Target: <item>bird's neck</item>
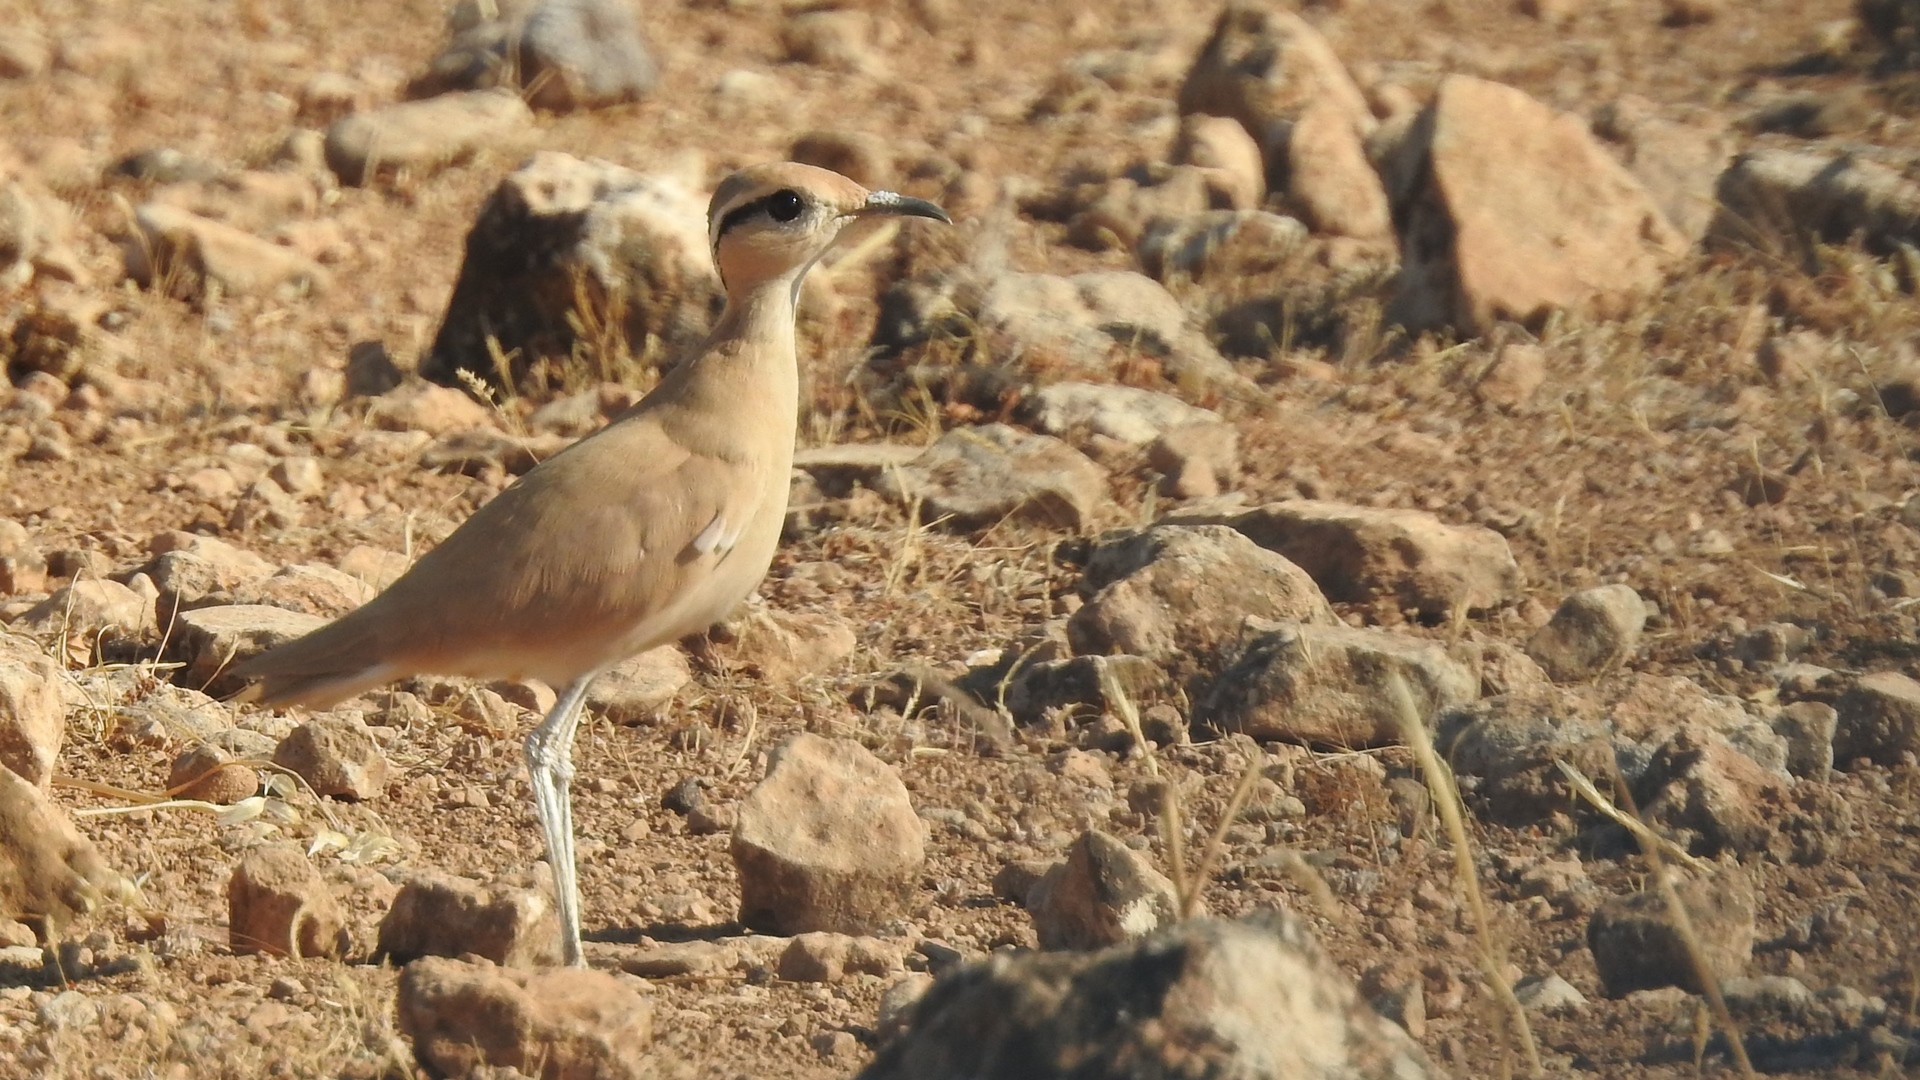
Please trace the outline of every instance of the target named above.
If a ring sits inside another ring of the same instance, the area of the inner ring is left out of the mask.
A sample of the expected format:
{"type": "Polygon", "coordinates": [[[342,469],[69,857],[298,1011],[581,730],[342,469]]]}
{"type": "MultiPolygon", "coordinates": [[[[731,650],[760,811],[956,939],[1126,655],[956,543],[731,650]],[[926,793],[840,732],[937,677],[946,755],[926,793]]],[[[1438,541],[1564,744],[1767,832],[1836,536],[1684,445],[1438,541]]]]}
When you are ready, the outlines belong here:
{"type": "Polygon", "coordinates": [[[693,361],[674,373],[686,381],[686,397],[723,415],[745,415],[769,418],[775,431],[786,427],[784,441],[790,449],[798,407],[798,377],[795,338],[795,279],[779,278],[730,294],[725,308],[706,345],[693,361]]]}

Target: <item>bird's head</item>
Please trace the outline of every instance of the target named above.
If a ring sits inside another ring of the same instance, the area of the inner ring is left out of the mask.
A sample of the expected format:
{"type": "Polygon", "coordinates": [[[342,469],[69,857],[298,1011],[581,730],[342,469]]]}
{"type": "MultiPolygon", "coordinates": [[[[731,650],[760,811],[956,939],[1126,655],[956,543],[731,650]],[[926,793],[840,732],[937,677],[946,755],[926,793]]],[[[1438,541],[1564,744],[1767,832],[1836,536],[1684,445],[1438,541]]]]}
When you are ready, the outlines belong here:
{"type": "Polygon", "coordinates": [[[878,216],[908,216],[929,218],[950,223],[948,215],[932,202],[884,191],[871,191],[839,173],[798,163],[784,162],[752,166],[729,175],[716,189],[709,207],[709,232],[715,266],[730,293],[775,280],[794,280],[824,254],[844,227],[855,221],[878,216]]]}

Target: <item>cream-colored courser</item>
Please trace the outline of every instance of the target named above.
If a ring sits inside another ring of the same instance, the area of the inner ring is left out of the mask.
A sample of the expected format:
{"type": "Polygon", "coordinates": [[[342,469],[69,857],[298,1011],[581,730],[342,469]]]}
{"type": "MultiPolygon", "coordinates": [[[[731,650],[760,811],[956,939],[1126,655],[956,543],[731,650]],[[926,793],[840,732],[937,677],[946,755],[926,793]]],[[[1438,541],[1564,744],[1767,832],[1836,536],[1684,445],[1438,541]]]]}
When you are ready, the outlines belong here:
{"type": "Polygon", "coordinates": [[[270,705],[325,707],[395,679],[423,673],[544,681],[559,690],[556,706],[525,740],[531,784],[555,879],[565,963],[583,964],[570,802],[571,746],[586,691],[596,676],[623,658],[697,632],[723,618],[758,585],[771,563],[786,511],[798,410],[795,308],[801,279],[849,222],[875,215],[903,215],[949,220],[933,203],[864,188],[835,173],[793,162],[746,168],[721,182],[709,206],[710,240],[727,298],[723,315],[698,355],[674,368],[653,392],[601,430],[538,466],[487,504],[374,600],[323,628],[236,666],[235,674],[257,682],[246,694],[270,705]]]}

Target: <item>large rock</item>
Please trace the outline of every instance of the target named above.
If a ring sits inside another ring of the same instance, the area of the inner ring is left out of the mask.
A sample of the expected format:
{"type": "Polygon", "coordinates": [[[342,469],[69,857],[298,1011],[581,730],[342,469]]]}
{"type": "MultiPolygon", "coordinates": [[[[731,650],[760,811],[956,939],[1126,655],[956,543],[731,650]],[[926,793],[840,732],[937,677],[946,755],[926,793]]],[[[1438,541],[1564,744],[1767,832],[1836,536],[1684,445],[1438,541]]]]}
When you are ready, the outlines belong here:
{"type": "Polygon", "coordinates": [[[1782,237],[1794,242],[1811,233],[1831,243],[1843,243],[1858,234],[1875,251],[1891,251],[1901,244],[1920,244],[1920,185],[1895,168],[1852,153],[1770,147],[1748,150],[1721,174],[1717,191],[1720,210],[1712,225],[1710,239],[1739,246],[1776,244],[1782,237]]]}
{"type": "MultiPolygon", "coordinates": [[[[1610,996],[1620,997],[1637,990],[1675,985],[1696,993],[1702,992],[1697,969],[1662,890],[1654,889],[1609,899],[1594,912],[1587,927],[1587,940],[1603,986],[1610,996]]],[[[1753,887],[1739,870],[1726,870],[1711,878],[1677,882],[1675,888],[1700,948],[1700,956],[1715,979],[1722,980],[1740,975],[1751,958],[1755,931],[1755,897],[1753,887]]]]}
{"type": "Polygon", "coordinates": [[[358,801],[376,798],[384,792],[388,770],[386,759],[364,723],[354,716],[316,716],[294,728],[275,748],[273,761],[300,776],[317,795],[358,801]]]}
{"type": "Polygon", "coordinates": [[[1269,130],[1269,174],[1285,195],[1285,206],[1318,233],[1375,241],[1391,240],[1393,229],[1386,192],[1366,153],[1361,130],[1355,127],[1347,110],[1336,101],[1324,99],[1307,106],[1294,120],[1276,122],[1269,130]]]}
{"type": "Polygon", "coordinates": [[[293,843],[259,845],[246,853],[232,871],[228,887],[230,949],[237,954],[263,953],[295,957],[340,957],[347,951],[349,940],[341,907],[305,854],[293,843]]]}
{"type": "Polygon", "coordinates": [[[161,548],[143,569],[159,591],[156,607],[160,618],[169,621],[179,612],[218,603],[216,598],[246,584],[265,578],[274,572],[273,564],[252,553],[213,537],[167,534],[155,544],[161,548]]]}
{"type": "Polygon", "coordinates": [[[1886,671],[1863,675],[1836,703],[1837,719],[1833,743],[1833,757],[1838,764],[1850,765],[1859,758],[1867,758],[1879,764],[1894,765],[1907,755],[1920,755],[1920,683],[1898,672],[1886,671]]]}
{"type": "Polygon", "coordinates": [[[22,777],[43,792],[48,790],[63,738],[65,721],[65,700],[61,685],[62,673],[59,666],[38,651],[16,650],[0,639],[0,766],[22,777]]]}
{"type": "Polygon", "coordinates": [[[1598,144],[1579,117],[1559,113],[1514,88],[1462,75],[1443,78],[1435,97],[1397,149],[1389,174],[1413,180],[1407,189],[1391,191],[1402,250],[1402,277],[1388,317],[1413,329],[1451,327],[1464,334],[1480,334],[1502,319],[1536,325],[1556,310],[1583,310],[1611,316],[1661,285],[1668,268],[1688,246],[1637,180],[1598,144]]]}
{"type": "Polygon", "coordinates": [[[1335,620],[1331,609],[1306,571],[1228,527],[1168,525],[1104,540],[1095,548],[1087,564],[1082,586],[1095,592],[1067,623],[1068,639],[1077,653],[1139,655],[1181,675],[1215,671],[1224,656],[1240,641],[1247,616],[1331,625],[1335,620]]]}
{"type": "Polygon", "coordinates": [[[517,92],[502,89],[444,95],[424,100],[394,104],[340,118],[326,131],[325,161],[345,185],[367,184],[380,175],[397,170],[428,171],[465,159],[482,148],[517,134],[531,123],[532,114],[517,92]]]}
{"type": "Polygon", "coordinates": [[[126,893],[127,883],[107,865],[89,839],[79,833],[65,813],[32,784],[8,769],[0,769],[0,916],[40,924],[45,937],[53,937],[72,920],[91,911],[105,895],[126,893]]]}
{"type": "Polygon", "coordinates": [[[457,957],[470,954],[507,967],[533,967],[558,962],[560,929],[549,888],[508,880],[485,884],[430,869],[413,876],[401,887],[379,928],[378,952],[401,964],[425,956],[457,957]]]}
{"type": "Polygon", "coordinates": [[[1404,706],[1391,681],[1397,677],[1405,683],[1415,714],[1412,719],[1426,725],[1443,710],[1473,701],[1478,695],[1478,677],[1434,643],[1407,636],[1340,625],[1282,623],[1253,636],[1235,662],[1216,679],[1197,711],[1197,720],[1226,732],[1243,733],[1261,742],[1278,740],[1330,747],[1357,748],[1403,743],[1404,706]]]}
{"type": "Polygon", "coordinates": [[[326,286],[328,273],[311,259],[291,247],[276,244],[235,227],[171,205],[148,202],[135,213],[139,236],[124,246],[128,276],[146,287],[162,289],[177,297],[199,299],[211,294],[240,295],[296,294],[326,286]]]}
{"type": "Polygon", "coordinates": [[[1249,1080],[1349,1077],[1412,1079],[1441,1076],[1406,1032],[1373,1011],[1296,917],[1277,911],[1242,922],[1199,921],[1098,953],[1001,954],[943,975],[912,1010],[906,1034],[882,1049],[860,1080],[970,1080],[987,1076],[1026,1080],[1072,1077],[1231,1077],[1249,1080]]]}
{"type": "Polygon", "coordinates": [[[581,159],[555,152],[541,152],[501,181],[482,208],[467,237],[465,257],[439,330],[419,369],[423,376],[449,386],[459,385],[461,370],[496,385],[501,377],[492,349],[512,357],[514,379],[541,359],[569,359],[579,344],[605,350],[616,342],[635,357],[689,345],[703,336],[722,299],[708,250],[704,198],[675,177],[640,173],[606,162],[581,159]],[[581,340],[584,328],[602,328],[593,340],[581,340]]]}
{"type": "Polygon", "coordinates": [[[1628,168],[1656,202],[1667,219],[1690,244],[1700,242],[1712,224],[1719,205],[1715,187],[1733,155],[1733,141],[1723,125],[1709,115],[1693,118],[1665,116],[1651,101],[1629,94],[1604,106],[1595,117],[1595,132],[1615,145],[1628,168]]]}
{"type": "Polygon", "coordinates": [[[1046,434],[1065,437],[1083,430],[1133,446],[1145,446],[1172,429],[1194,423],[1221,422],[1219,414],[1187,403],[1174,396],[1133,387],[1079,382],[1061,382],[1036,390],[1022,406],[1033,427],[1046,434]]]}
{"type": "Polygon", "coordinates": [[[1325,38],[1300,16],[1254,0],[1233,0],[1221,13],[1211,35],[1186,76],[1177,96],[1181,114],[1200,113],[1236,119],[1259,141],[1275,122],[1293,119],[1318,102],[1328,102],[1351,128],[1363,134],[1372,130],[1375,123],[1363,95],[1325,38]]]}
{"type": "Polygon", "coordinates": [[[1630,585],[1616,584],[1581,590],[1565,598],[1548,624],[1532,636],[1525,650],[1555,682],[1572,682],[1591,678],[1630,659],[1637,649],[1647,617],[1645,602],[1630,585]]]}
{"type": "Polygon", "coordinates": [[[1458,610],[1481,611],[1519,598],[1522,573],[1505,539],[1486,527],[1447,525],[1431,514],[1418,510],[1374,508],[1313,500],[1292,500],[1270,504],[1239,515],[1211,520],[1227,524],[1307,571],[1328,598],[1337,602],[1366,603],[1387,599],[1427,617],[1445,617],[1458,610]]]}
{"type": "Polygon", "coordinates": [[[173,622],[168,645],[168,655],[186,663],[185,675],[190,684],[216,694],[239,689],[239,682],[227,674],[233,666],[255,655],[291,641],[326,624],[326,619],[277,607],[258,605],[231,605],[182,611],[173,622]]]}
{"type": "Polygon", "coordinates": [[[1172,927],[1180,919],[1179,902],[1173,884],[1138,853],[1113,836],[1097,830],[1087,830],[1068,849],[1066,860],[1053,866],[1027,893],[1025,903],[1032,917],[1041,949],[1090,950],[1115,945],[1172,927]]]}
{"type": "Polygon", "coordinates": [[[742,890],[740,921],[747,926],[783,934],[822,931],[863,934],[902,914],[914,890],[925,855],[925,831],[896,772],[857,743],[801,733],[777,747],[770,757],[767,774],[740,805],[730,847],[742,890]]]}
{"type": "Polygon", "coordinates": [[[606,671],[589,687],[587,701],[589,707],[615,723],[632,724],[653,718],[692,677],[691,667],[685,654],[676,646],[668,645],[657,648],[625,660],[606,671]]]}
{"type": "Polygon", "coordinates": [[[633,0],[512,0],[501,4],[461,3],[450,14],[451,41],[408,89],[413,97],[427,97],[451,91],[511,87],[521,90],[531,106],[557,110],[597,107],[638,100],[658,82],[659,68],[644,39],[633,0]]]}
{"type": "Polygon", "coordinates": [[[15,626],[41,636],[65,639],[69,658],[80,664],[88,662],[96,645],[149,638],[154,632],[155,618],[153,600],[124,584],[109,579],[87,578],[55,590],[46,600],[27,611],[15,626]]]}
{"type": "Polygon", "coordinates": [[[1097,464],[1062,441],[1046,436],[1025,434],[1004,424],[950,430],[911,463],[881,474],[876,485],[880,493],[906,505],[918,500],[923,520],[944,521],[956,529],[981,529],[1008,519],[1075,531],[1085,528],[1106,498],[1106,475],[1097,464]]]}
{"type": "Polygon", "coordinates": [[[532,972],[444,958],[423,958],[404,967],[398,984],[397,1013],[399,1027],[413,1042],[416,1057],[440,1076],[500,1075],[496,1070],[547,1080],[639,1080],[657,1075],[651,1055],[653,1005],[635,989],[634,979],[591,969],[562,968],[532,972]]]}

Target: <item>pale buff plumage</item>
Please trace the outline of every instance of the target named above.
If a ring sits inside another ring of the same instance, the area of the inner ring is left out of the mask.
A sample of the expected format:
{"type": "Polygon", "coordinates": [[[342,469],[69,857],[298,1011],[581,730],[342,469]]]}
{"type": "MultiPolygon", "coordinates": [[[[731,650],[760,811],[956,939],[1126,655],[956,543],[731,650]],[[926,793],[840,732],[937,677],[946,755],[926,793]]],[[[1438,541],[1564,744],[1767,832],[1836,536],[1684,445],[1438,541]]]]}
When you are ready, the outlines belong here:
{"type": "Polygon", "coordinates": [[[323,707],[399,678],[424,673],[544,681],[560,690],[558,704],[526,740],[530,774],[556,880],[566,963],[582,963],[570,815],[571,741],[587,686],[601,671],[627,657],[703,629],[724,616],[757,586],[772,560],[786,508],[799,407],[793,312],[800,279],[849,221],[876,214],[946,218],[933,204],[865,188],[838,174],[792,162],[751,167],[723,180],[710,203],[710,238],[727,293],[726,308],[706,343],[639,403],[603,429],[536,467],[482,508],[373,601],[304,637],[240,664],[234,673],[256,682],[248,694],[268,704],[323,707]]]}

